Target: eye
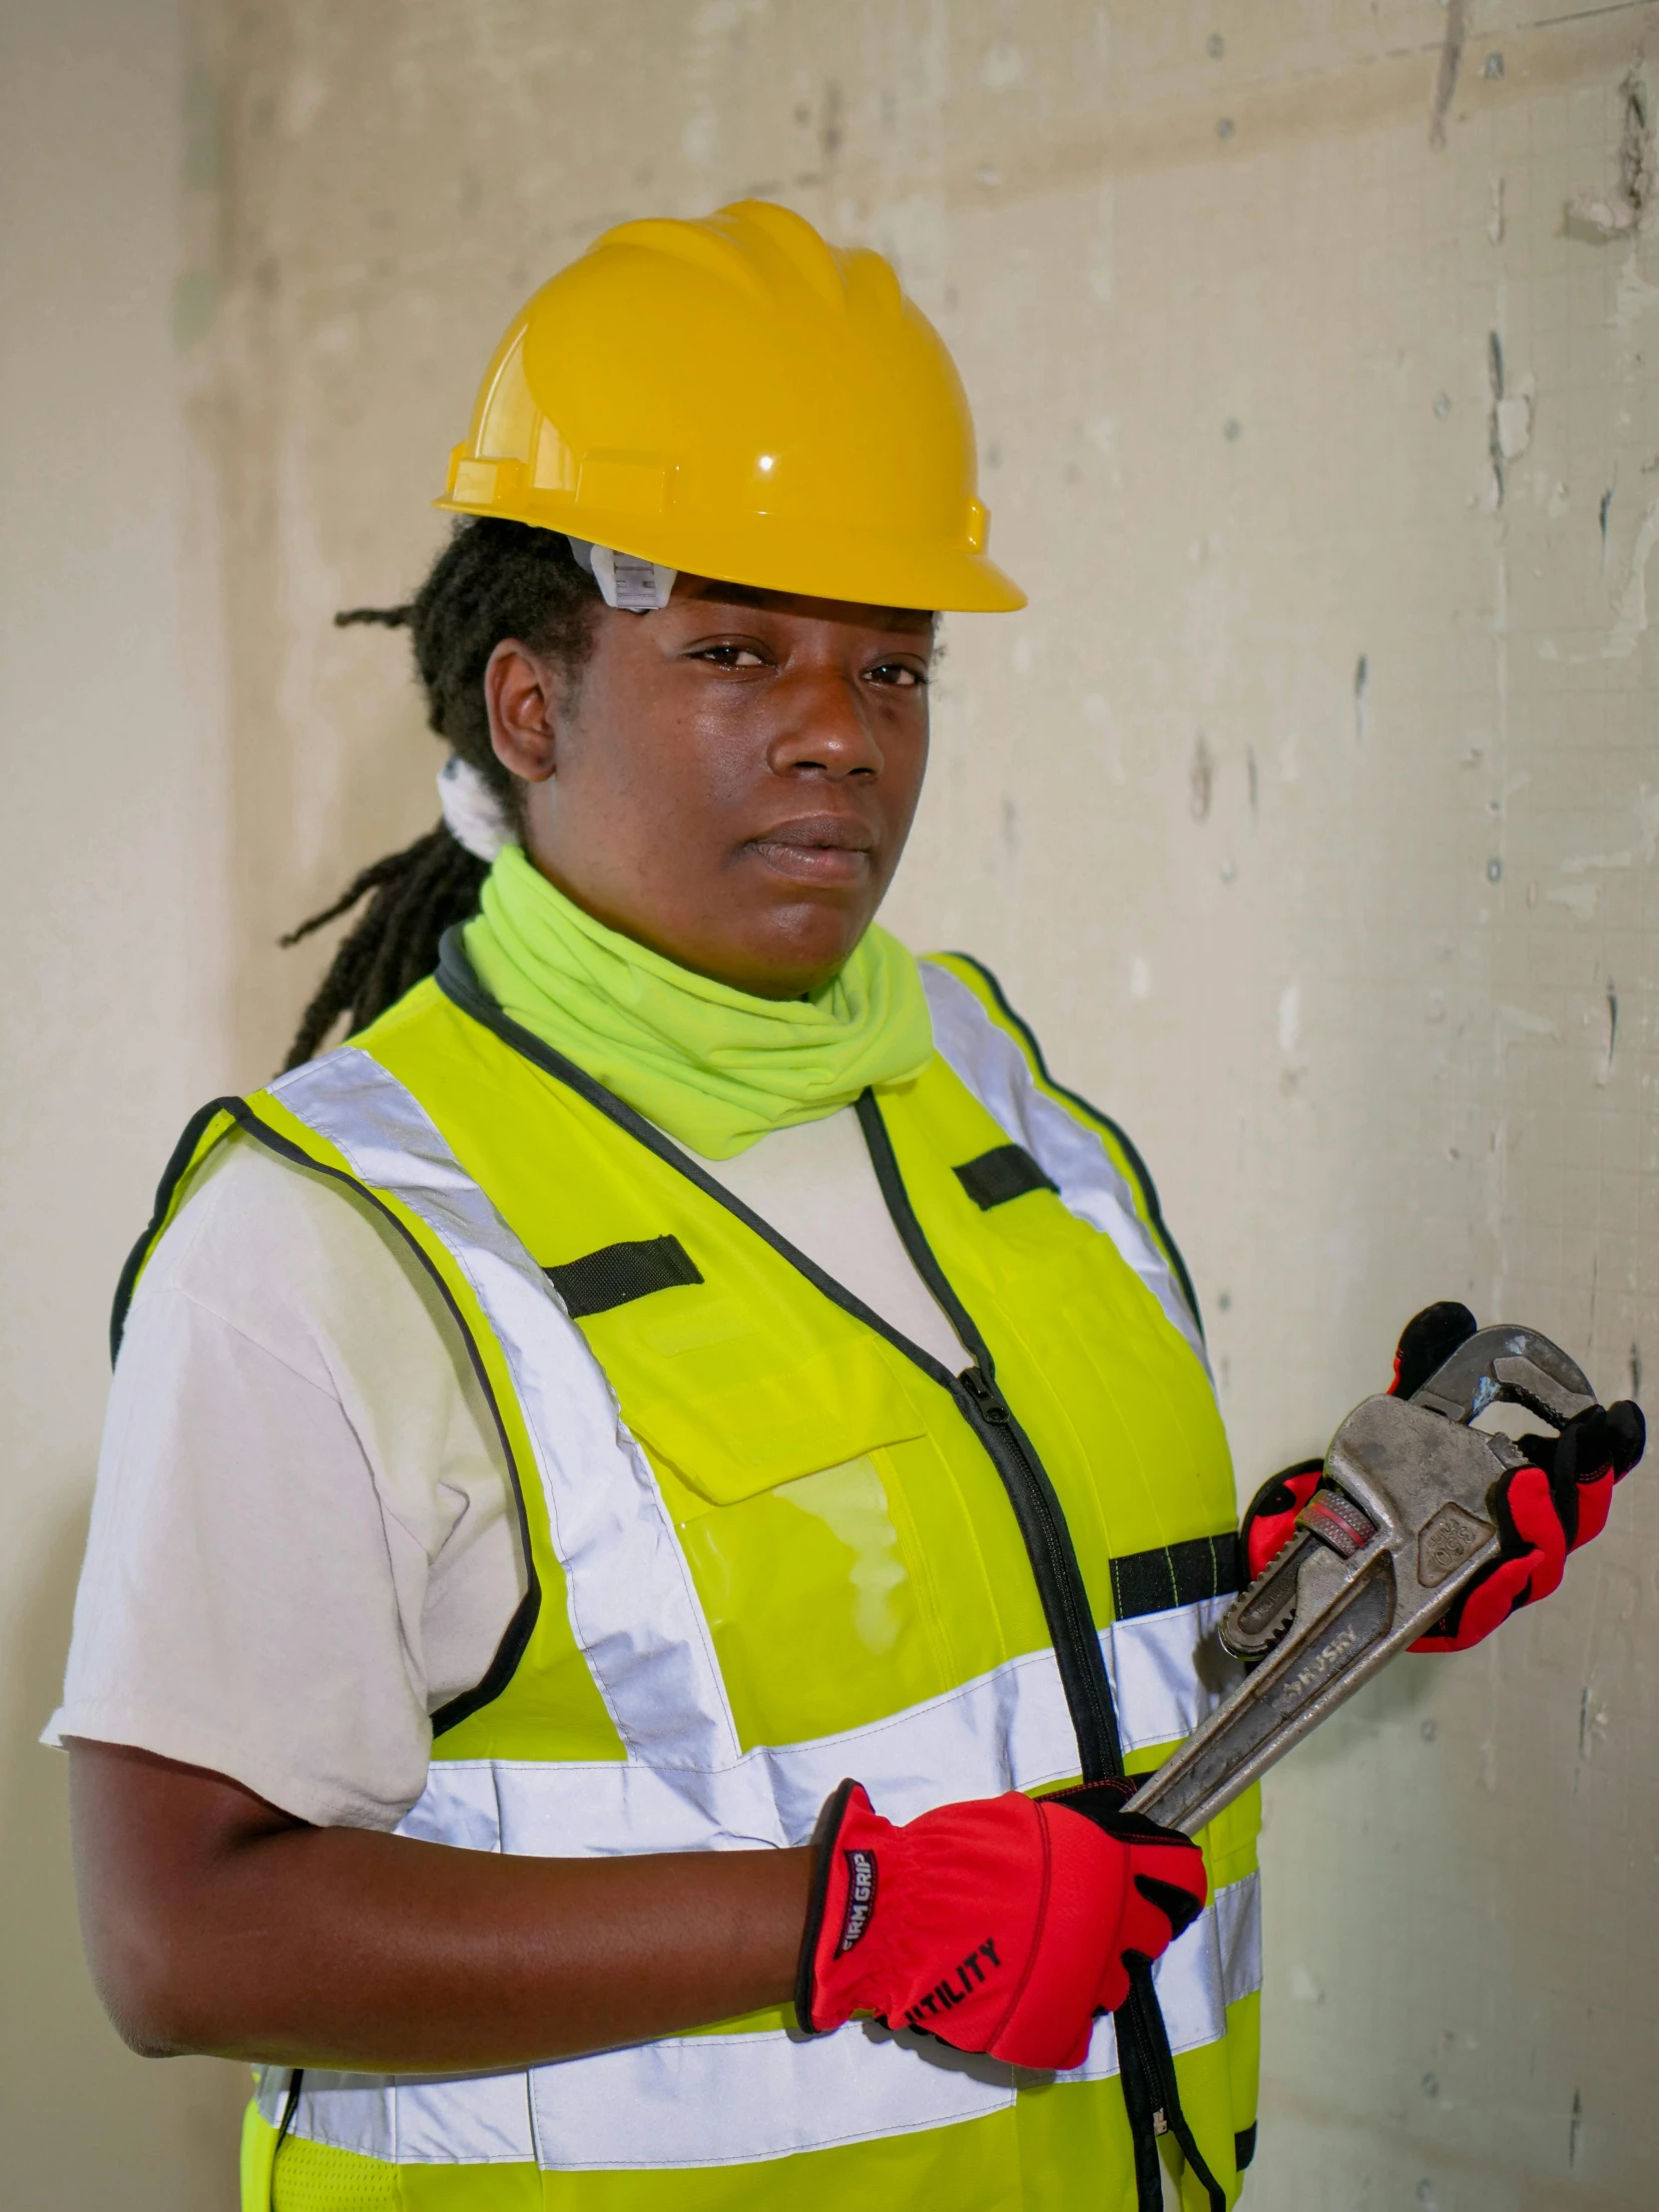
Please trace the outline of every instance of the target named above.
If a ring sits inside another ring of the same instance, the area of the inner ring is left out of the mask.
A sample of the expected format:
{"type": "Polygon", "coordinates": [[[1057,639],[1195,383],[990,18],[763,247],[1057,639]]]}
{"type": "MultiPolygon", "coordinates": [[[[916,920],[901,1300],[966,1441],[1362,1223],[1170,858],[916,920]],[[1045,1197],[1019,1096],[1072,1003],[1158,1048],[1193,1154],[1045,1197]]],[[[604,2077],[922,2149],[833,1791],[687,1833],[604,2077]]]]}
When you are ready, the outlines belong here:
{"type": "Polygon", "coordinates": [[[734,644],[721,644],[700,649],[690,657],[704,661],[724,670],[733,670],[765,666],[762,656],[751,647],[734,644]]]}
{"type": "Polygon", "coordinates": [[[887,662],[878,665],[866,672],[866,681],[894,688],[923,688],[928,680],[924,672],[907,663],[887,662]]]}

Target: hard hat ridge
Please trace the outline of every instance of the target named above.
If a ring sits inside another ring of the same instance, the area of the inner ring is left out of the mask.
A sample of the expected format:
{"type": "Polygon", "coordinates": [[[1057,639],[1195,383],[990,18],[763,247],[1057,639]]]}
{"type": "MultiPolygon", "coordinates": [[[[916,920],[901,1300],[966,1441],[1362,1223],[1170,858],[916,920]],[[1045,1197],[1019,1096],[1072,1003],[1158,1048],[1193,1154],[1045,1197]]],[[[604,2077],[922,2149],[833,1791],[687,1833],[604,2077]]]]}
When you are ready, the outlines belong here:
{"type": "Polygon", "coordinates": [[[895,274],[883,257],[867,249],[831,248],[807,220],[774,202],[749,201],[734,204],[702,220],[644,219],[617,227],[596,241],[589,254],[632,251],[686,264],[763,303],[790,304],[797,312],[812,299],[831,313],[846,314],[855,289],[866,308],[898,320],[906,303],[895,274]]]}
{"type": "Polygon", "coordinates": [[[995,610],[1023,605],[1023,594],[985,555],[986,512],[976,497],[974,438],[965,396],[947,349],[879,254],[831,247],[793,210],[751,200],[695,223],[649,218],[610,231],[530,299],[507,332],[484,378],[468,439],[455,449],[443,507],[516,519],[654,566],[785,591],[888,605],[995,610]]]}
{"type": "Polygon", "coordinates": [[[791,210],[770,202],[750,201],[731,205],[709,220],[709,228],[732,238],[751,265],[764,270],[769,259],[786,267],[833,308],[845,308],[847,252],[831,248],[810,223],[791,210]]]}

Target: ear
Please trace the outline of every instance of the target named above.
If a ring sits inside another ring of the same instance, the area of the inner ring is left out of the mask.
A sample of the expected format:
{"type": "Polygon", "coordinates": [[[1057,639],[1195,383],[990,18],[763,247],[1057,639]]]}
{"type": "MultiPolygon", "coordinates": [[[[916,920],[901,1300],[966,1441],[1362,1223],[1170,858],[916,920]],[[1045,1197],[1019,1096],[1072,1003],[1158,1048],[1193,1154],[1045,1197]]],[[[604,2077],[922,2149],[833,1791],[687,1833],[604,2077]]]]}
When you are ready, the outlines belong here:
{"type": "Polygon", "coordinates": [[[496,646],[485,668],[483,683],[492,746],[497,757],[512,774],[529,783],[546,782],[556,772],[558,692],[555,670],[543,657],[516,639],[505,639],[496,646]]]}

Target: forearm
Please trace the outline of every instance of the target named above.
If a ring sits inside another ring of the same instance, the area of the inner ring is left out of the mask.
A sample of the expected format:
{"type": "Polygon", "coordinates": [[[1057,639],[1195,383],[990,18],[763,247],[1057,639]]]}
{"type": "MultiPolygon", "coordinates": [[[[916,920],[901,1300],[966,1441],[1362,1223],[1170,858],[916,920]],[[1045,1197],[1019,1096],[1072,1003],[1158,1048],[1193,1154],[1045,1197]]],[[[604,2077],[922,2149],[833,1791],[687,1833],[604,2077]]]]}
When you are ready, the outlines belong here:
{"type": "Polygon", "coordinates": [[[190,2049],[352,2070],[468,2070],[526,2063],[659,2035],[786,2000],[792,1987],[807,1891],[806,1853],[690,1854],[573,1862],[500,1856],[349,1830],[302,1830],[238,1849],[220,1869],[194,1935],[182,2020],[190,2049]]]}
{"type": "Polygon", "coordinates": [[[600,1860],[551,1860],[464,1851],[366,1831],[305,1828],[274,1816],[179,1834],[164,1818],[184,1795],[234,1791],[234,1785],[100,1747],[81,1746],[74,1755],[77,1841],[87,1941],[102,1994],[123,2033],[142,2050],[190,2050],[344,2070],[461,2071],[522,2064],[652,2037],[788,2000],[793,1984],[811,1875],[808,1851],[675,1854],[600,1860]]]}

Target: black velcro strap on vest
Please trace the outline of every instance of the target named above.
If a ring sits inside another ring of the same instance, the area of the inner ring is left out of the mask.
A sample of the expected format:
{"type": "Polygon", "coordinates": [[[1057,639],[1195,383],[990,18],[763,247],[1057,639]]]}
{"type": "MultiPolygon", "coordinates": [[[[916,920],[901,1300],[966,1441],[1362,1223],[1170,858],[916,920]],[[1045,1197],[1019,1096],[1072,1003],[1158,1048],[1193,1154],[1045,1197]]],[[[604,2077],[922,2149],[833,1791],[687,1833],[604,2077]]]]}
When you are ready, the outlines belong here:
{"type": "Polygon", "coordinates": [[[1249,2128],[1237,2131],[1235,2138],[1235,2163],[1237,2172],[1242,2174],[1254,2160],[1257,2144],[1257,2126],[1254,2122],[1249,2128]]]}
{"type": "Polygon", "coordinates": [[[546,1266],[545,1272],[573,1320],[599,1315],[666,1288],[702,1284],[705,1279],[677,1237],[667,1235],[655,1239],[618,1243],[560,1265],[546,1266]]]}
{"type": "Polygon", "coordinates": [[[1241,1585],[1238,1536],[1233,1530],[1210,1537],[1201,1537],[1112,1559],[1111,1574],[1115,1615],[1120,1621],[1235,1593],[1241,1585]]]}
{"type": "Polygon", "coordinates": [[[1011,1143],[991,1149],[953,1170],[967,1194],[981,1210],[989,1210],[1035,1190],[1057,1191],[1057,1186],[1025,1148],[1011,1143]]]}

